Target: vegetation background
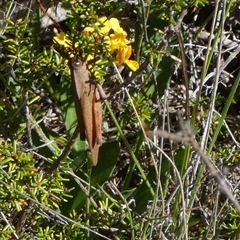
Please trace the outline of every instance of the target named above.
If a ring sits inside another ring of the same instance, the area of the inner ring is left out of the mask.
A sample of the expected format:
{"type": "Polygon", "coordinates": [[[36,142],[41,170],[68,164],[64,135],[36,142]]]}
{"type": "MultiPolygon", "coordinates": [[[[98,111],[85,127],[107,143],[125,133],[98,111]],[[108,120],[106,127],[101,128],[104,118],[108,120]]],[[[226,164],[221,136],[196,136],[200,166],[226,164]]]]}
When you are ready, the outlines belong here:
{"type": "Polygon", "coordinates": [[[77,123],[68,67],[54,46],[52,39],[54,35],[54,25],[43,22],[42,17],[46,17],[35,1],[13,1],[0,1],[0,136],[0,239],[7,239],[236,239],[240,239],[239,190],[240,179],[239,122],[240,101],[239,88],[240,36],[239,5],[237,0],[196,1],[174,0],[97,1],[91,0],[75,1],[65,0],[61,6],[58,1],[42,1],[43,7],[54,10],[51,15],[55,18],[66,15],[57,13],[62,5],[69,13],[67,20],[61,19],[60,25],[66,32],[74,29],[80,32],[93,17],[114,17],[120,20],[132,43],[134,50],[132,57],[140,63],[140,69],[133,74],[125,65],[118,75],[112,66],[106,68],[107,74],[103,87],[107,93],[120,86],[122,80],[127,88],[114,92],[110,98],[104,102],[103,136],[104,142],[100,150],[99,161],[97,167],[92,167],[86,143],[79,140],[75,130],[77,123]]]}

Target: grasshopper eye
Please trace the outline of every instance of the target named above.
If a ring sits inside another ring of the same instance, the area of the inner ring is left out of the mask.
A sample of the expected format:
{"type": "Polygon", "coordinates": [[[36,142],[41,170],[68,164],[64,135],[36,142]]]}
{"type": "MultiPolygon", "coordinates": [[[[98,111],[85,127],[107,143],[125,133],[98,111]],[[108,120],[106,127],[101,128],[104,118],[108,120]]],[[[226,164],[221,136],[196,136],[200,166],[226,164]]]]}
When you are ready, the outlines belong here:
{"type": "Polygon", "coordinates": [[[83,66],[83,62],[78,58],[75,58],[71,60],[71,64],[72,68],[77,69],[81,66],[83,66]]]}

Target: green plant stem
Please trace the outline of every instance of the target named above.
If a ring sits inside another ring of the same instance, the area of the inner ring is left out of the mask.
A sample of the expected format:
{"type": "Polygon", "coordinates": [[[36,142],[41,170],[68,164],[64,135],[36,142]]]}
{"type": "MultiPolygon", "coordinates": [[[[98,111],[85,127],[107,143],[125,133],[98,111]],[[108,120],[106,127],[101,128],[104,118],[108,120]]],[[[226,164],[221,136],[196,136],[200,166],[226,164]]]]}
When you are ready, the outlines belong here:
{"type": "Polygon", "coordinates": [[[235,94],[239,85],[240,81],[240,72],[239,72],[237,77],[235,81],[234,80],[234,85],[233,85],[230,93],[227,100],[223,110],[216,129],[212,138],[212,140],[208,149],[207,153],[209,154],[212,150],[214,146],[221,129],[221,128],[226,117],[230,106],[233,101],[234,97],[235,94]]]}
{"type": "MultiPolygon", "coordinates": [[[[191,146],[186,146],[184,153],[183,161],[183,165],[182,163],[180,171],[179,173],[181,177],[183,182],[182,184],[184,185],[183,176],[187,168],[191,154],[191,146]]],[[[174,203],[174,210],[173,212],[175,216],[174,218],[173,216],[173,220],[175,220],[175,231],[177,231],[178,225],[177,223],[179,214],[180,213],[180,209],[182,198],[182,194],[180,191],[179,194],[176,195],[176,199],[174,203]]]]}
{"type": "Polygon", "coordinates": [[[110,107],[108,102],[105,99],[105,104],[116,126],[119,132],[122,139],[128,150],[131,157],[139,171],[142,178],[146,183],[146,184],[150,190],[151,193],[154,198],[154,196],[155,194],[153,189],[144,172],[144,171],[139,163],[128,142],[122,131],[122,130],[110,107]]]}

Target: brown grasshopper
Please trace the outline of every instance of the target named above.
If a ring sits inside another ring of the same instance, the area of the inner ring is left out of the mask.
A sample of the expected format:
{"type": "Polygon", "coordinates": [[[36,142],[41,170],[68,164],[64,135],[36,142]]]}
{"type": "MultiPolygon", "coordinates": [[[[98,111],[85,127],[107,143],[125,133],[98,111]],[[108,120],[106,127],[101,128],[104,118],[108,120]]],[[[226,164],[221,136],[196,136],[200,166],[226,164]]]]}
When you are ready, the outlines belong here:
{"type": "MultiPolygon", "coordinates": [[[[87,139],[89,146],[90,151],[92,155],[93,165],[96,166],[98,161],[99,148],[102,144],[102,135],[101,131],[102,119],[102,111],[101,100],[107,98],[104,91],[94,78],[90,72],[87,66],[87,62],[83,60],[78,56],[71,58],[69,53],[63,49],[58,49],[63,57],[68,59],[69,63],[69,67],[71,71],[72,84],[75,101],[75,105],[78,121],[80,132],[80,138],[83,140],[87,139]]],[[[42,4],[40,0],[35,0],[41,9],[52,21],[57,29],[61,32],[62,30],[60,24],[53,19],[48,13],[42,4]]]]}
{"type": "Polygon", "coordinates": [[[102,135],[101,131],[102,119],[102,110],[101,101],[104,96],[102,96],[102,91],[100,86],[94,79],[94,78],[88,69],[86,62],[81,60],[78,56],[69,60],[69,65],[71,72],[72,83],[75,101],[75,105],[80,131],[80,138],[83,140],[87,139],[92,156],[93,164],[94,166],[97,165],[98,159],[99,148],[102,143],[102,135]]]}

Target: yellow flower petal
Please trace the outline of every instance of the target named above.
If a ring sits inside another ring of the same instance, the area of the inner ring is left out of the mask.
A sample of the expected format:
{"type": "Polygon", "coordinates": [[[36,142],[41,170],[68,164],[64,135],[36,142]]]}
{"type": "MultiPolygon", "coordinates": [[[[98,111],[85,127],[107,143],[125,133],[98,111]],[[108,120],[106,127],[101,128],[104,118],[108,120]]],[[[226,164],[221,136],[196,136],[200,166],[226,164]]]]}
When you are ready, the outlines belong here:
{"type": "Polygon", "coordinates": [[[129,45],[126,44],[129,42],[123,41],[120,39],[115,39],[113,42],[111,39],[111,45],[110,43],[111,49],[111,53],[112,53],[116,50],[123,48],[125,48],[129,45]]]}
{"type": "Polygon", "coordinates": [[[107,21],[107,17],[105,16],[103,16],[99,18],[100,22],[104,23],[105,22],[107,21]]]}
{"type": "MultiPolygon", "coordinates": [[[[106,17],[102,17],[98,20],[100,20],[101,24],[102,25],[104,26],[100,28],[100,34],[105,35],[107,35],[112,28],[114,31],[120,28],[120,25],[118,19],[114,18],[112,18],[108,20],[107,19],[106,17]]],[[[99,24],[100,23],[96,24],[99,25],[99,24]]]]}
{"type": "Polygon", "coordinates": [[[121,39],[125,41],[126,41],[130,42],[125,38],[127,37],[127,33],[121,28],[118,28],[118,29],[114,31],[114,33],[110,35],[110,36],[112,40],[117,39],[121,39]]]}
{"type": "Polygon", "coordinates": [[[135,71],[139,69],[139,63],[137,61],[131,60],[126,60],[125,62],[128,67],[133,71],[135,72],[135,71]]]}
{"type": "Polygon", "coordinates": [[[132,46],[130,45],[128,45],[126,46],[124,52],[125,50],[125,59],[128,60],[132,54],[132,46]]]}
{"type": "Polygon", "coordinates": [[[118,66],[124,63],[125,59],[124,48],[120,48],[118,51],[115,62],[118,66]]]}
{"type": "Polygon", "coordinates": [[[111,18],[110,20],[109,18],[109,23],[112,29],[115,31],[120,28],[121,28],[119,22],[117,18],[111,18]]]}
{"type": "Polygon", "coordinates": [[[103,25],[100,29],[100,31],[99,31],[101,35],[107,35],[109,32],[111,28],[111,24],[110,23],[107,19],[106,17],[101,17],[100,19],[101,25],[103,25]]]}
{"type": "Polygon", "coordinates": [[[84,30],[82,32],[83,35],[88,36],[90,35],[90,32],[91,34],[94,30],[94,28],[92,27],[88,27],[84,28],[84,30]]]}
{"type": "Polygon", "coordinates": [[[123,48],[119,48],[118,51],[115,62],[117,65],[121,65],[122,64],[127,60],[129,59],[132,53],[132,49],[131,45],[127,45],[123,48]]]}
{"type": "MultiPolygon", "coordinates": [[[[106,19],[108,18],[104,16],[104,17],[99,18],[99,21],[94,25],[97,27],[102,26],[99,29],[99,34],[103,35],[107,35],[110,30],[112,27],[111,28],[111,23],[106,19]]],[[[85,35],[88,36],[95,31],[96,31],[96,28],[92,27],[88,27],[84,28],[84,29],[82,33],[85,35]]]]}
{"type": "Polygon", "coordinates": [[[112,33],[110,37],[111,41],[111,53],[113,53],[116,49],[125,48],[130,42],[130,41],[126,39],[126,35],[125,31],[121,31],[120,28],[118,32],[117,30],[113,35],[112,33]]]}

